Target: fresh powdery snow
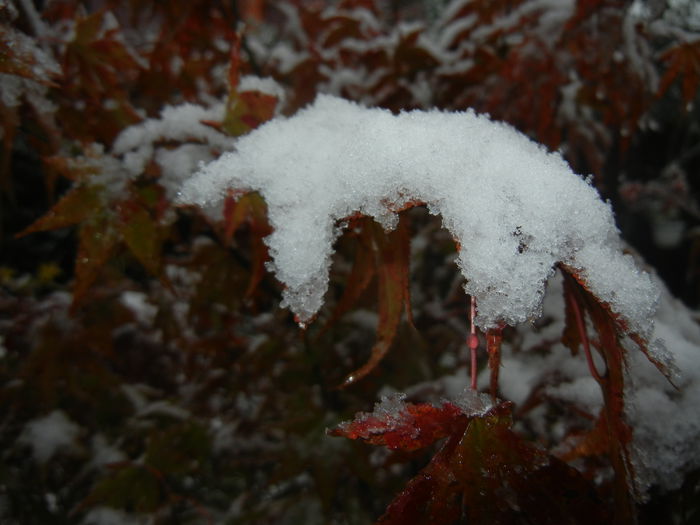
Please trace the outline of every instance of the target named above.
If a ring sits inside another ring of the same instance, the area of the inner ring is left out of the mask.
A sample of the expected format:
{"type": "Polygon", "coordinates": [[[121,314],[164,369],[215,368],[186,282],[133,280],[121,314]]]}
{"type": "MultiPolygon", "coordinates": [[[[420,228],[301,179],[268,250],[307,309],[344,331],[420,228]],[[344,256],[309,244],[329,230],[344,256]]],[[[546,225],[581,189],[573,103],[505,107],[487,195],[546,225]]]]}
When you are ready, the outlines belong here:
{"type": "MultiPolygon", "coordinates": [[[[625,398],[626,418],[633,430],[632,456],[639,495],[644,499],[653,485],[667,491],[680,488],[686,474],[700,468],[700,449],[697,445],[700,434],[700,412],[697,408],[700,403],[700,328],[687,308],[670,294],[658,277],[652,276],[661,291],[659,307],[655,316],[652,339],[662,339],[672,352],[675,363],[681,371],[674,387],[640,351],[627,352],[625,398]]],[[[559,340],[565,325],[562,279],[558,273],[549,282],[544,304],[544,315],[548,322],[536,335],[527,327],[518,328],[522,344],[515,346],[507,342],[503,343],[499,385],[503,397],[523,407],[534,391],[572,405],[593,417],[602,409],[603,400],[600,388],[591,375],[583,357],[572,359],[570,351],[559,340]],[[530,351],[541,346],[543,340],[555,341],[550,352],[530,351]],[[557,384],[550,384],[555,376],[557,384]]],[[[468,369],[459,367],[453,374],[439,379],[441,393],[448,398],[457,398],[468,381],[468,369]]],[[[549,432],[542,427],[554,423],[550,420],[546,422],[541,412],[534,410],[522,415],[530,427],[545,435],[549,432]]],[[[488,389],[490,371],[485,367],[479,377],[479,388],[488,389]]],[[[564,447],[577,444],[575,440],[564,447]]],[[[416,384],[415,389],[420,391],[421,386],[416,384]]]]}
{"type": "Polygon", "coordinates": [[[623,254],[610,205],[600,200],[595,188],[574,173],[558,153],[550,153],[509,126],[473,112],[410,111],[395,115],[383,109],[369,109],[342,99],[325,95],[290,118],[276,118],[238,140],[233,151],[204,166],[183,184],[178,201],[207,207],[218,203],[231,191],[258,191],[267,202],[273,232],[267,239],[274,272],[285,287],[282,304],[289,307],[304,324],[320,310],[327,287],[333,244],[345,224],[343,220],[357,212],[371,216],[389,230],[397,225],[397,210],[414,201],[424,202],[432,214],[441,214],[444,225],[461,244],[457,262],[466,280],[465,291],[478,299],[477,325],[487,329],[502,321],[513,325],[539,316],[545,284],[559,262],[575,270],[593,293],[626,321],[630,329],[645,338],[650,335],[659,291],[648,275],[639,269],[630,255],[623,254]]]}

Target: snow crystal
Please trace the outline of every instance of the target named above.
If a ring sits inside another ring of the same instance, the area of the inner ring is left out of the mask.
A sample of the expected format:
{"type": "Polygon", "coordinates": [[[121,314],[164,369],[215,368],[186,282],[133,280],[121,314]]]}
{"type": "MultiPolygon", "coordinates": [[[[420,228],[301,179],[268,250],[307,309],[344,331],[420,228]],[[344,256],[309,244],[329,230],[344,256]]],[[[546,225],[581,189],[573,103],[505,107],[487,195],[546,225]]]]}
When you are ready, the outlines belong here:
{"type": "Polygon", "coordinates": [[[477,392],[477,391],[465,388],[459,396],[445,400],[458,406],[466,416],[480,416],[486,414],[494,405],[490,395],[477,392]]]}
{"type": "Polygon", "coordinates": [[[80,427],[72,421],[60,410],[55,410],[44,417],[30,421],[25,427],[19,438],[19,442],[31,446],[36,461],[43,464],[52,458],[57,452],[76,449],[76,440],[80,431],[80,427]]]}
{"type": "Polygon", "coordinates": [[[406,394],[402,393],[394,393],[386,396],[382,396],[379,402],[376,402],[372,413],[365,414],[367,417],[378,418],[385,422],[396,421],[400,421],[406,410],[406,394]]]}
{"type": "Polygon", "coordinates": [[[182,188],[180,202],[207,206],[221,202],[229,188],[260,192],[267,202],[273,232],[266,240],[273,261],[271,267],[284,285],[283,301],[303,323],[314,317],[324,301],[334,241],[341,232],[342,219],[357,212],[373,217],[389,230],[398,222],[395,210],[412,201],[424,201],[431,213],[442,215],[444,225],[461,245],[457,263],[467,281],[464,290],[478,299],[477,325],[485,329],[503,321],[512,325],[539,316],[546,281],[559,261],[576,270],[593,293],[606,302],[641,336],[649,335],[658,292],[648,275],[638,269],[632,257],[622,253],[610,205],[601,201],[594,188],[573,173],[558,153],[549,153],[509,126],[473,112],[413,111],[394,115],[383,109],[369,109],[332,96],[319,96],[314,104],[290,118],[277,118],[238,140],[236,150],[201,168],[182,188]]]}

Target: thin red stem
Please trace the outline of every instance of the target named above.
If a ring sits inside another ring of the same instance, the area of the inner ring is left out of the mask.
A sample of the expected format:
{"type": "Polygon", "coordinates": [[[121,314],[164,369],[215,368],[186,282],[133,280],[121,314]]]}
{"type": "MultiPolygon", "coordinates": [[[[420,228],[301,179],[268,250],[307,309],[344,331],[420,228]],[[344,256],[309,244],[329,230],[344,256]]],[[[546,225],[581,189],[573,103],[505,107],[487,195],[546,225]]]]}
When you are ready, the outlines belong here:
{"type": "Polygon", "coordinates": [[[490,369],[490,392],[491,396],[495,401],[497,397],[500,362],[500,350],[502,339],[503,324],[496,328],[488,330],[486,336],[487,345],[486,345],[489,358],[488,364],[490,369]]]}
{"type": "Polygon", "coordinates": [[[569,301],[573,309],[575,315],[577,326],[581,339],[582,344],[590,372],[594,378],[599,384],[603,384],[603,379],[597,369],[592,357],[589,340],[587,334],[583,317],[581,310],[576,300],[573,296],[570,296],[569,301]]]}

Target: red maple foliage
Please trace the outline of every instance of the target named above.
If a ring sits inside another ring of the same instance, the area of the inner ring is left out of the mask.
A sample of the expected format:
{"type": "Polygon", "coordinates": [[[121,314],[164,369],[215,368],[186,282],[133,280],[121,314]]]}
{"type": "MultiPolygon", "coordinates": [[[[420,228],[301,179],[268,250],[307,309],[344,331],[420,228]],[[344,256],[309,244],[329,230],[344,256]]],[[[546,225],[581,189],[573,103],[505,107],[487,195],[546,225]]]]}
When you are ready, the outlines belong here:
{"type": "MultiPolygon", "coordinates": [[[[324,523],[343,520],[386,524],[519,523],[633,523],[642,506],[632,453],[634,433],[625,415],[626,365],[629,351],[641,351],[670,379],[668,370],[571,268],[563,267],[563,333],[540,338],[533,353],[554,353],[559,339],[589,370],[603,397],[595,414],[553,398],[546,389],[558,376],[542,376],[520,407],[503,400],[504,347],[523,349],[522,328],[499,327],[467,339],[474,351],[484,345],[489,358],[476,363],[466,358],[464,341],[471,318],[454,271],[448,269],[456,243],[417,202],[402,211],[397,228],[389,233],[367,217],[347,217],[347,233],[339,238],[327,308],[303,331],[278,307],[280,287],[265,271],[269,255],[264,238],[272,232],[261,195],[232,193],[217,213],[175,206],[171,166],[197,162],[218,156],[226,145],[278,115],[291,115],[323,92],[398,111],[419,108],[474,109],[510,123],[550,149],[559,149],[577,172],[588,174],[616,209],[623,233],[674,220],[684,231],[672,254],[645,232],[639,249],[665,266],[663,274],[687,300],[697,300],[700,280],[697,194],[700,37],[669,5],[603,0],[554,3],[523,0],[428,2],[380,2],[375,0],[191,2],[53,0],[0,2],[0,331],[3,468],[0,522],[94,522],[103,511],[125,521],[135,516],[155,522],[324,523]],[[478,365],[490,368],[489,399],[474,409],[457,399],[433,403],[441,377],[471,364],[475,383],[478,365]],[[177,135],[166,130],[119,150],[125,130],[165,124],[168,109],[200,109],[197,132],[177,135]],[[341,424],[336,423],[372,403],[386,383],[413,392],[416,403],[397,402],[341,424]],[[46,420],[60,426],[63,438],[45,459],[36,443],[46,420]],[[275,79],[281,93],[244,85],[250,77],[275,79]],[[356,440],[390,449],[386,457],[349,442],[356,440]],[[541,426],[529,428],[524,417],[539,411],[541,426]]],[[[668,500],[676,512],[699,512],[690,483],[668,500]]]]}

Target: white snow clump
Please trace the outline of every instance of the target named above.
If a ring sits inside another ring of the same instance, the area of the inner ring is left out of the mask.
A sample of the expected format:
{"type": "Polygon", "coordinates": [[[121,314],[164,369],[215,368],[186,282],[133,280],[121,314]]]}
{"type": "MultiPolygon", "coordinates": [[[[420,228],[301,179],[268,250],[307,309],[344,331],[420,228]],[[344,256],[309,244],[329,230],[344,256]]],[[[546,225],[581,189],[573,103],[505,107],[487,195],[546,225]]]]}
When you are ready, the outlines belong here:
{"type": "Polygon", "coordinates": [[[357,212],[372,217],[389,230],[398,224],[396,210],[413,201],[424,202],[431,213],[442,215],[443,224],[461,244],[457,263],[466,280],[465,291],[478,299],[477,325],[485,329],[502,322],[513,325],[539,316],[546,282],[559,262],[575,270],[590,290],[625,321],[630,329],[644,337],[650,336],[659,291],[647,274],[638,269],[632,256],[623,254],[610,205],[601,201],[595,189],[572,171],[558,153],[550,153],[511,127],[472,112],[412,111],[394,115],[387,110],[366,108],[340,98],[322,95],[311,105],[289,118],[275,118],[237,141],[235,150],[204,166],[183,184],[178,201],[208,207],[221,201],[230,189],[259,192],[267,202],[273,233],[266,239],[277,278],[286,285],[282,299],[302,323],[309,320],[320,310],[327,287],[333,243],[343,229],[343,219],[357,212]]]}
{"type": "Polygon", "coordinates": [[[77,441],[80,431],[80,427],[72,421],[61,410],[55,410],[41,418],[35,419],[26,424],[18,439],[20,443],[28,445],[32,448],[34,457],[39,464],[44,464],[52,458],[58,452],[75,450],[77,446],[77,441]]]}

